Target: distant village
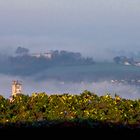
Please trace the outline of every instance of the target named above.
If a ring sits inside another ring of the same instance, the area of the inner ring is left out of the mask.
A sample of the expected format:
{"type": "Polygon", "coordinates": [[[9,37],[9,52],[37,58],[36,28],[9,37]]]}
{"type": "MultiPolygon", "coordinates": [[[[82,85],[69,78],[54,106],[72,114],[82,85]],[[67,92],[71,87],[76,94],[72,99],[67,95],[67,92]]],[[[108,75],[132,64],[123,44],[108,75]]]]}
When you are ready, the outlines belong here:
{"type": "Polygon", "coordinates": [[[26,56],[26,57],[28,56],[38,58],[53,59],[58,58],[56,59],[60,59],[60,57],[68,60],[77,60],[77,61],[79,60],[84,61],[88,63],[88,62],[90,63],[94,63],[93,58],[89,57],[86,58],[81,55],[81,53],[77,52],[72,52],[64,50],[58,51],[60,50],[47,50],[43,53],[37,53],[39,52],[35,53],[30,53],[29,49],[21,47],[18,47],[15,52],[15,56],[26,56]]]}
{"type": "Polygon", "coordinates": [[[124,84],[128,85],[126,84],[133,85],[140,86],[140,79],[135,79],[127,80],[129,79],[125,80],[123,79],[119,80],[115,79],[114,81],[113,79],[109,81],[113,84],[124,84]]]}
{"type": "Polygon", "coordinates": [[[114,59],[113,59],[116,64],[121,64],[129,66],[140,66],[140,61],[136,61],[132,58],[129,58],[125,56],[116,56],[118,57],[114,57],[114,59]]]}

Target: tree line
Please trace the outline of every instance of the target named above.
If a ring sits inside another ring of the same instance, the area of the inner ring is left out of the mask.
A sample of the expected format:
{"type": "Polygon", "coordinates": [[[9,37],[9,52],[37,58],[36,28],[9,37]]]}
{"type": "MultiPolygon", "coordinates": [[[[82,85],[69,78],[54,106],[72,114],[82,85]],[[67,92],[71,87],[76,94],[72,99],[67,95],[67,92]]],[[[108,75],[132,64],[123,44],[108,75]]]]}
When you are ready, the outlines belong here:
{"type": "Polygon", "coordinates": [[[15,55],[7,56],[0,54],[0,65],[2,66],[0,69],[0,73],[13,75],[26,76],[33,75],[45,70],[46,70],[51,67],[62,66],[67,66],[80,65],[84,65],[93,64],[96,62],[90,57],[83,57],[80,53],[76,52],[71,52],[63,50],[59,51],[57,50],[51,51],[51,59],[49,59],[43,55],[42,55],[38,57],[33,56],[29,49],[21,47],[18,47],[15,51],[15,55]]]}
{"type": "Polygon", "coordinates": [[[110,126],[117,125],[122,127],[125,126],[130,126],[135,127],[140,125],[140,99],[135,100],[125,99],[117,95],[113,97],[109,94],[103,95],[104,96],[99,96],[86,90],[81,94],[77,95],[67,93],[61,94],[55,94],[49,95],[45,93],[34,93],[30,96],[21,94],[8,99],[7,99],[0,95],[0,124],[10,124],[14,123],[18,124],[23,124],[27,127],[31,125],[34,127],[40,127],[39,123],[34,122],[43,122],[40,124],[45,126],[43,127],[48,127],[54,125],[59,122],[59,123],[63,121],[68,123],[64,125],[71,125],[75,126],[83,124],[83,120],[87,120],[85,124],[84,123],[85,127],[94,127],[98,126],[98,122],[106,123],[110,126]]]}

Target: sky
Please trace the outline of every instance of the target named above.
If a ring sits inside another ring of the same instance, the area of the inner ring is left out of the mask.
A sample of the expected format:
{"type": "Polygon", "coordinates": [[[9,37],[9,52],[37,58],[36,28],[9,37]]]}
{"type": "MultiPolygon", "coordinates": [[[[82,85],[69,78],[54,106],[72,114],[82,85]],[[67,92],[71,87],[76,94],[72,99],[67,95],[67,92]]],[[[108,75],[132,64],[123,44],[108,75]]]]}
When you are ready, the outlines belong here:
{"type": "Polygon", "coordinates": [[[0,47],[1,51],[11,51],[20,46],[30,49],[35,52],[37,51],[56,50],[66,50],[80,52],[86,56],[91,56],[98,60],[107,60],[112,59],[116,54],[117,56],[120,52],[127,53],[136,52],[140,51],[140,10],[140,0],[68,0],[4,0],[0,0],[0,47]]]}

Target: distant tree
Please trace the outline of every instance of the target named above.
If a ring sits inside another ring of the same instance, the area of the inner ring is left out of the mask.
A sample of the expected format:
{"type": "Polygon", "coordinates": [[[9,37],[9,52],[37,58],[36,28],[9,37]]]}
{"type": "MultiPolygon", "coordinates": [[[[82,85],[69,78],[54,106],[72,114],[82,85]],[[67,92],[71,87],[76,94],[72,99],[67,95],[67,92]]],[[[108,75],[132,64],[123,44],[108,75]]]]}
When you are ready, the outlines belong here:
{"type": "Polygon", "coordinates": [[[133,64],[134,63],[134,59],[133,58],[129,58],[125,56],[115,56],[117,57],[113,57],[115,58],[113,59],[115,63],[119,64],[123,64],[125,62],[130,62],[128,63],[133,64]]]}
{"type": "Polygon", "coordinates": [[[16,50],[15,53],[18,55],[25,55],[29,53],[29,49],[22,47],[19,46],[16,50]]]}
{"type": "Polygon", "coordinates": [[[113,59],[115,63],[119,64],[121,60],[122,59],[118,56],[116,57],[113,58],[113,59]]]}

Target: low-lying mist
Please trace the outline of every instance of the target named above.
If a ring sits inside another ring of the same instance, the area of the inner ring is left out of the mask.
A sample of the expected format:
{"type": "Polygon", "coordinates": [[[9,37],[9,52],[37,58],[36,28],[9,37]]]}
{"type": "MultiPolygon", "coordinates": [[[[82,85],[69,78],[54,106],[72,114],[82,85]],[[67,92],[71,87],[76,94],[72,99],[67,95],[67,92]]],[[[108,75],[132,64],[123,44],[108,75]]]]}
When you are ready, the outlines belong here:
{"type": "Polygon", "coordinates": [[[83,92],[84,90],[88,90],[98,95],[102,95],[109,94],[113,96],[116,94],[123,98],[132,99],[136,99],[140,98],[140,87],[132,85],[125,84],[125,85],[121,83],[117,84],[114,84],[109,81],[105,80],[101,80],[97,82],[86,82],[88,81],[76,82],[64,81],[54,80],[38,81],[31,78],[24,78],[6,75],[0,75],[0,94],[5,97],[8,98],[11,96],[11,89],[12,81],[14,80],[18,80],[22,82],[23,86],[22,90],[25,95],[30,95],[33,93],[44,92],[50,95],[53,94],[61,94],[65,93],[74,94],[79,94],[83,92]]]}

